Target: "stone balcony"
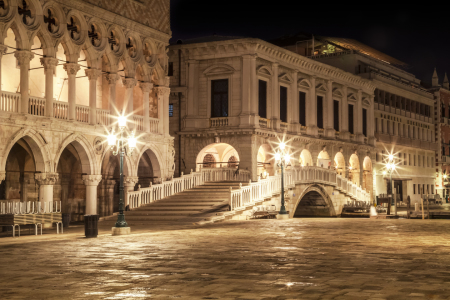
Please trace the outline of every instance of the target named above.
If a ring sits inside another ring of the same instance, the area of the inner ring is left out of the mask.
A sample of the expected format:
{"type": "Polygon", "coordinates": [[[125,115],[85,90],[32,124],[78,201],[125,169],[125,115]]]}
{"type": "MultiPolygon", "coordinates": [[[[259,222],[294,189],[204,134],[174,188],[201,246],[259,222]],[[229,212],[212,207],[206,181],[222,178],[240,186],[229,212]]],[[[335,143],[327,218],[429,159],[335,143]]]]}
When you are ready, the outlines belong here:
{"type": "MultiPolygon", "coordinates": [[[[69,103],[53,100],[53,119],[64,121],[77,122],[87,125],[102,125],[109,128],[116,120],[116,116],[111,114],[109,110],[97,108],[93,113],[90,107],[77,104],[75,106],[75,120],[69,120],[69,103]],[[95,114],[95,118],[93,118],[93,114],[95,114]]],[[[160,126],[160,120],[156,118],[149,118],[147,125],[144,116],[138,115],[133,115],[129,118],[136,132],[146,132],[156,134],[162,134],[162,126],[160,126]]],[[[19,114],[21,98],[21,94],[2,91],[0,98],[0,113],[19,114]]],[[[38,117],[46,117],[46,99],[32,96],[30,96],[28,102],[28,110],[27,114],[38,117]]]]}

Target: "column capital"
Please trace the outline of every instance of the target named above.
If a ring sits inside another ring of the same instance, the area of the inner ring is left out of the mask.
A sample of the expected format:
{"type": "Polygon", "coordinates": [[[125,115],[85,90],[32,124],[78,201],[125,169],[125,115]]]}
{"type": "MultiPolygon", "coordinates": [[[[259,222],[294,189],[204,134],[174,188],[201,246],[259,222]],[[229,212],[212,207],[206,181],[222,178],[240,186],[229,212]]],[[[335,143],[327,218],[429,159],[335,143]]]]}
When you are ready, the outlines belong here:
{"type": "Polygon", "coordinates": [[[123,86],[124,86],[129,89],[130,88],[134,88],[136,86],[137,82],[138,81],[134,78],[126,78],[122,80],[123,84],[123,86]]]}
{"type": "Polygon", "coordinates": [[[127,186],[135,186],[138,182],[139,181],[139,177],[131,176],[126,176],[124,179],[124,185],[127,186]]]}
{"type": "Polygon", "coordinates": [[[155,89],[158,95],[158,97],[160,97],[169,96],[170,92],[170,88],[168,87],[163,87],[159,86],[161,87],[156,87],[155,89]]]}
{"type": "Polygon", "coordinates": [[[139,85],[139,86],[142,90],[145,93],[149,93],[153,88],[153,83],[147,82],[141,82],[139,85]]]}
{"type": "Polygon", "coordinates": [[[107,74],[106,77],[107,80],[110,85],[115,85],[118,80],[121,77],[116,73],[109,73],[111,74],[107,74]]]}
{"type": "Polygon", "coordinates": [[[58,64],[58,59],[50,57],[44,57],[40,58],[41,65],[47,70],[49,69],[54,70],[54,69],[58,64]]]}
{"type": "Polygon", "coordinates": [[[78,71],[79,71],[81,67],[76,63],[67,63],[63,65],[64,69],[67,71],[68,75],[76,75],[78,71]]]}
{"type": "Polygon", "coordinates": [[[102,175],[83,175],[82,178],[83,181],[86,186],[98,186],[98,185],[102,179],[102,175]]]}
{"type": "Polygon", "coordinates": [[[86,69],[85,72],[86,76],[88,76],[89,81],[94,80],[96,81],[97,80],[100,75],[101,77],[102,71],[98,69],[86,69]]]}
{"type": "Polygon", "coordinates": [[[37,180],[40,186],[41,185],[55,185],[58,180],[59,176],[59,174],[57,173],[36,173],[35,176],[35,180],[37,180]]]}
{"type": "Polygon", "coordinates": [[[30,51],[24,50],[18,50],[20,51],[16,51],[14,55],[15,55],[16,59],[18,60],[20,64],[24,64],[28,63],[34,58],[34,54],[30,51]]]}

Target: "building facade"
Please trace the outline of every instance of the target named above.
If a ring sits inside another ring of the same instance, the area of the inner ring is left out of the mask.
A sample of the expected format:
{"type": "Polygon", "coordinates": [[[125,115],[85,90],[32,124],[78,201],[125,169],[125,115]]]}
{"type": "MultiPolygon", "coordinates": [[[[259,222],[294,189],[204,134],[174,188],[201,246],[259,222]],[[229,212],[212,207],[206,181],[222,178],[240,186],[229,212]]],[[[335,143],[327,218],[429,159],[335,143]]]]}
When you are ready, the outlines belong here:
{"type": "Polygon", "coordinates": [[[449,120],[450,116],[450,96],[449,83],[446,73],[442,85],[439,84],[439,78],[435,69],[432,79],[432,86],[430,90],[434,95],[436,101],[435,105],[436,115],[435,113],[436,125],[436,138],[438,146],[438,152],[437,150],[435,159],[436,163],[436,187],[437,191],[442,197],[447,198],[449,194],[450,184],[449,185],[450,175],[450,124],[449,120]]]}
{"type": "Polygon", "coordinates": [[[169,80],[166,76],[168,69],[166,49],[171,35],[169,19],[170,0],[142,1],[105,1],[77,0],[69,1],[5,0],[0,3],[0,52],[1,66],[0,133],[2,142],[0,146],[0,199],[11,201],[62,201],[62,212],[72,213],[72,221],[79,220],[85,214],[111,215],[118,207],[118,187],[119,171],[118,158],[112,155],[106,144],[106,135],[116,128],[117,115],[124,114],[128,116],[128,130],[135,133],[139,143],[132,156],[126,158],[124,170],[126,189],[133,190],[138,185],[147,186],[151,183],[172,178],[174,167],[173,159],[174,155],[173,140],[169,135],[169,80]]]}
{"type": "Polygon", "coordinates": [[[169,47],[170,84],[171,88],[170,104],[173,112],[170,122],[170,133],[175,137],[176,161],[176,174],[207,168],[229,167],[249,170],[253,181],[278,172],[273,157],[279,143],[283,140],[289,141],[292,165],[319,166],[335,170],[372,193],[374,184],[372,163],[376,160],[374,116],[374,85],[368,80],[297,54],[259,39],[243,38],[213,37],[187,41],[169,47]]]}
{"type": "Polygon", "coordinates": [[[374,166],[374,175],[376,179],[375,195],[388,193],[388,175],[385,168],[388,154],[393,154],[395,158],[396,170],[392,175],[393,190],[399,195],[401,200],[405,201],[407,196],[411,197],[412,202],[419,202],[421,194],[435,194],[435,178],[438,171],[435,159],[438,147],[436,136],[437,130],[435,117],[436,111],[433,94],[422,86],[420,80],[405,70],[408,66],[398,60],[354,40],[349,39],[326,37],[313,37],[301,35],[288,38],[280,39],[274,42],[292,51],[308,56],[312,59],[338,68],[370,81],[375,88],[374,95],[374,117],[377,157],[374,166]]]}

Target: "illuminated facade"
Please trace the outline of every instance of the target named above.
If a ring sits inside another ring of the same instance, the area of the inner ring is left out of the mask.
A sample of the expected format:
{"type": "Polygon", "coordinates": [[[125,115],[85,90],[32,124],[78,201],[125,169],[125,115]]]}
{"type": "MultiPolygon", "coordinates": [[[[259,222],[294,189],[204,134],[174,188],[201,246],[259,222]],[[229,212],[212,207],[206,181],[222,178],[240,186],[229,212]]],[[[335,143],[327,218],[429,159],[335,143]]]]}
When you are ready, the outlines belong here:
{"type": "Polygon", "coordinates": [[[85,214],[110,215],[117,210],[118,196],[118,159],[110,155],[105,143],[105,134],[114,127],[115,117],[121,112],[129,116],[129,130],[135,130],[140,143],[134,155],[125,161],[126,188],[131,191],[139,184],[145,187],[151,183],[171,178],[174,170],[173,159],[174,155],[173,140],[169,135],[169,90],[167,74],[168,69],[166,47],[171,36],[169,17],[169,0],[144,1],[120,0],[109,1],[73,0],[69,1],[5,0],[0,3],[1,44],[0,49],[1,68],[0,131],[2,142],[0,146],[0,199],[11,201],[30,201],[39,199],[43,201],[62,200],[63,213],[72,213],[72,220],[78,220],[85,214]]]}
{"type": "Polygon", "coordinates": [[[171,94],[170,103],[173,107],[173,115],[170,119],[170,132],[175,137],[176,161],[176,174],[188,172],[192,169],[227,167],[238,164],[240,169],[249,169],[253,181],[268,174],[273,175],[276,170],[273,157],[274,152],[272,148],[283,136],[292,143],[293,165],[316,166],[333,169],[371,193],[373,189],[372,163],[375,159],[374,94],[375,87],[368,80],[318,62],[258,39],[238,39],[215,37],[193,40],[170,46],[169,57],[171,94]]]}
{"type": "Polygon", "coordinates": [[[393,186],[404,202],[409,194],[413,203],[420,201],[420,194],[436,194],[435,179],[438,170],[435,160],[438,147],[436,136],[435,117],[436,112],[434,95],[420,85],[420,80],[406,70],[408,65],[370,47],[352,39],[325,37],[313,37],[309,35],[299,35],[286,38],[278,39],[275,43],[287,49],[309,57],[314,60],[336,67],[368,80],[375,86],[374,99],[374,119],[377,155],[374,171],[376,179],[376,195],[387,193],[387,176],[382,174],[385,170],[386,158],[388,153],[394,153],[397,170],[393,174],[393,186]]]}

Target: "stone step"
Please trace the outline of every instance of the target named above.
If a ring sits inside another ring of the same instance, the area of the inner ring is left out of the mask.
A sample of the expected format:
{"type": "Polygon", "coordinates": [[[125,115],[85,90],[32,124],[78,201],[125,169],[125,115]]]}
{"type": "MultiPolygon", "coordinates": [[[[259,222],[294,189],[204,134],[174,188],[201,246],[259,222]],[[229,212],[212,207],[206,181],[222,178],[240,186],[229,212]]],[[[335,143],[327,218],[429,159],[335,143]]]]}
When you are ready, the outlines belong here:
{"type": "Polygon", "coordinates": [[[129,211],[125,212],[126,219],[128,216],[135,217],[156,216],[185,216],[198,213],[199,211],[194,210],[192,211],[174,211],[170,210],[164,211],[159,211],[148,210],[144,211],[129,211]]]}
{"type": "Polygon", "coordinates": [[[131,210],[132,211],[184,211],[200,211],[206,209],[208,209],[212,206],[198,205],[183,206],[177,205],[162,205],[158,206],[154,205],[147,205],[149,206],[145,206],[131,210]]]}

